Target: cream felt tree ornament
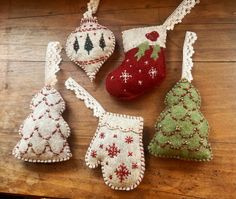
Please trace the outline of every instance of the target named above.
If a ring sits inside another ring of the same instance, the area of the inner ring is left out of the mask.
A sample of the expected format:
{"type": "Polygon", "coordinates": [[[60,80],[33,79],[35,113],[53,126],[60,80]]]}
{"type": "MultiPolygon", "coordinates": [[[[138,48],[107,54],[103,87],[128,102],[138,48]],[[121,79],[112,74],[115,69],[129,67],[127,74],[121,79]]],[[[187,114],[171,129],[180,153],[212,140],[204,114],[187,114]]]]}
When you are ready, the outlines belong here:
{"type": "Polygon", "coordinates": [[[21,159],[25,161],[31,162],[50,163],[64,161],[68,160],[72,156],[70,150],[67,140],[70,134],[70,129],[68,125],[62,117],[62,113],[64,112],[65,108],[65,103],[63,99],[60,94],[54,87],[57,81],[56,74],[60,69],[59,64],[61,61],[60,52],[62,48],[58,42],[50,42],[47,48],[45,70],[45,85],[33,98],[31,102],[30,107],[32,111],[22,124],[19,131],[21,139],[14,148],[12,153],[16,158],[21,159]]]}
{"type": "Polygon", "coordinates": [[[95,168],[101,165],[103,177],[106,184],[113,189],[120,190],[131,190],[137,187],[142,180],[144,174],[145,166],[144,154],[142,141],[143,125],[143,118],[106,112],[103,108],[90,94],[71,78],[69,78],[65,84],[67,88],[75,92],[76,97],[84,101],[86,106],[94,111],[94,116],[99,117],[99,123],[95,134],[85,156],[86,165],[90,168],[95,168]]]}
{"type": "Polygon", "coordinates": [[[113,33],[106,27],[99,24],[96,17],[92,15],[96,13],[99,2],[99,0],[91,0],[88,4],[88,10],[84,13],[80,26],[75,29],[69,36],[66,43],[66,52],[69,58],[85,71],[92,82],[95,78],[95,75],[106,60],[110,57],[114,50],[115,46],[115,37],[113,33]]]}
{"type": "Polygon", "coordinates": [[[167,94],[165,99],[166,109],[161,113],[156,125],[156,133],[148,148],[151,154],[160,157],[175,158],[187,160],[202,161],[212,160],[212,153],[210,145],[208,142],[208,138],[209,126],[207,121],[200,111],[201,99],[198,90],[191,84],[192,78],[191,70],[193,66],[192,58],[191,58],[194,52],[192,45],[197,38],[196,34],[192,32],[187,32],[183,52],[183,61],[182,78],[167,94]]]}

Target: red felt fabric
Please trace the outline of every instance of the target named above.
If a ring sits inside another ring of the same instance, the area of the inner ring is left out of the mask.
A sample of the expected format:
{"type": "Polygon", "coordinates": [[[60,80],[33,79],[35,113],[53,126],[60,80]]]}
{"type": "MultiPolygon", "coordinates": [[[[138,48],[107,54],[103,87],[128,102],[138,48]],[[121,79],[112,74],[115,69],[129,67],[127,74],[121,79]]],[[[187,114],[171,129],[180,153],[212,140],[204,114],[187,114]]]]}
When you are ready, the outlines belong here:
{"type": "Polygon", "coordinates": [[[162,47],[160,51],[158,59],[154,60],[151,56],[153,50],[153,46],[151,46],[146,51],[143,57],[141,57],[137,62],[137,57],[134,57],[138,50],[138,48],[134,48],[130,50],[125,54],[125,58],[121,65],[110,73],[108,75],[106,79],[106,88],[109,93],[113,96],[119,99],[126,100],[131,100],[136,98],[151,90],[162,82],[166,75],[164,50],[162,47]],[[124,77],[122,77],[122,73],[127,73],[129,76],[125,83],[124,77]],[[156,76],[154,75],[156,70],[157,72],[156,76]],[[149,71],[154,71],[152,73],[149,71]]]}

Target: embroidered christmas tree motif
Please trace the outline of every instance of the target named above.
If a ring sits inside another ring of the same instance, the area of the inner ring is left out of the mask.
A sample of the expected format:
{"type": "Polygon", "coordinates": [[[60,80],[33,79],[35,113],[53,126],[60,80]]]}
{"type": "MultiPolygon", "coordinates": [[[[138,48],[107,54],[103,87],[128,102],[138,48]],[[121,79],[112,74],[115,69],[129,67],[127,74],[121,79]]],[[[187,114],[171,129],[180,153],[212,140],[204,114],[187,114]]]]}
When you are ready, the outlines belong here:
{"type": "Polygon", "coordinates": [[[93,46],[93,44],[89,36],[89,35],[88,33],[86,39],[85,43],[84,48],[88,53],[89,56],[90,52],[94,47],[93,46]]]}
{"type": "Polygon", "coordinates": [[[126,165],[123,163],[115,170],[115,173],[120,182],[122,182],[127,179],[130,174],[131,176],[131,173],[128,169],[126,165]]]}
{"type": "Polygon", "coordinates": [[[104,49],[106,46],[104,38],[104,35],[103,32],[99,41],[99,45],[102,49],[104,52],[104,49]]]}
{"type": "Polygon", "coordinates": [[[118,155],[119,152],[120,154],[120,149],[118,149],[118,148],[115,144],[114,142],[112,145],[108,145],[108,147],[106,149],[107,153],[108,151],[108,156],[112,158],[113,158],[118,155]]]}
{"type": "Polygon", "coordinates": [[[74,49],[76,52],[76,54],[79,49],[79,43],[77,37],[75,37],[75,41],[73,45],[74,49]]]}
{"type": "Polygon", "coordinates": [[[129,144],[133,142],[133,137],[129,136],[126,136],[125,141],[128,145],[129,144]]]}

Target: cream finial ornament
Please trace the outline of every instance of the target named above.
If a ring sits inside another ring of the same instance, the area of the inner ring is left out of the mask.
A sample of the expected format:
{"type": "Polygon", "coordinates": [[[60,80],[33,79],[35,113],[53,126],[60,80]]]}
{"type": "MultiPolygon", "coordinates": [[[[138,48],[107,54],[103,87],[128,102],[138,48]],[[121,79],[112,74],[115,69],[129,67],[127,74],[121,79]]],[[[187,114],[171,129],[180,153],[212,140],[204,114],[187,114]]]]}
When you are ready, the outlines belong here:
{"type": "Polygon", "coordinates": [[[97,18],[92,15],[96,13],[99,4],[99,0],[91,0],[88,4],[88,9],[83,15],[80,26],[75,29],[69,36],[66,43],[66,52],[69,58],[86,72],[87,75],[92,82],[94,80],[96,75],[100,68],[104,63],[112,54],[114,50],[115,46],[115,37],[111,30],[106,27],[99,24],[97,18]]]}

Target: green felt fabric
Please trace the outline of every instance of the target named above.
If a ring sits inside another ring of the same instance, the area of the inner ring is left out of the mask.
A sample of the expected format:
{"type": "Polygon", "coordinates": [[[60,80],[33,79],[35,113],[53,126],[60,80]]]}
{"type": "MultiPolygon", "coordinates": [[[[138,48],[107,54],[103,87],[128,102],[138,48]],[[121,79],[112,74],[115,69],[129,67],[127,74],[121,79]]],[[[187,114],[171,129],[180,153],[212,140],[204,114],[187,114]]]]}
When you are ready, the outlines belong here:
{"type": "Polygon", "coordinates": [[[212,159],[212,153],[210,145],[208,142],[208,138],[209,126],[207,121],[203,115],[200,111],[201,99],[199,92],[193,86],[190,82],[185,79],[181,79],[168,93],[165,100],[166,109],[161,113],[159,118],[156,124],[156,133],[154,137],[148,147],[150,153],[156,156],[162,157],[183,159],[188,160],[204,161],[212,159]]]}

